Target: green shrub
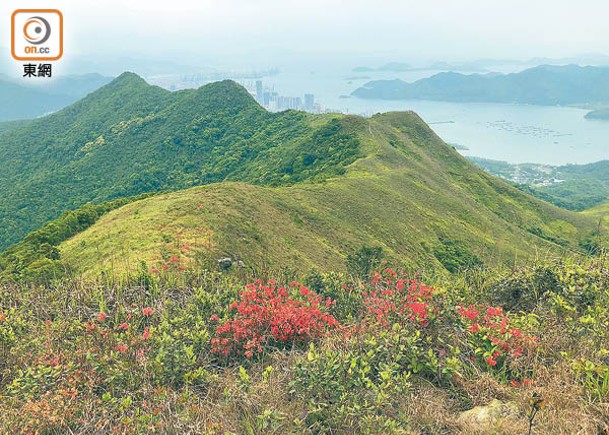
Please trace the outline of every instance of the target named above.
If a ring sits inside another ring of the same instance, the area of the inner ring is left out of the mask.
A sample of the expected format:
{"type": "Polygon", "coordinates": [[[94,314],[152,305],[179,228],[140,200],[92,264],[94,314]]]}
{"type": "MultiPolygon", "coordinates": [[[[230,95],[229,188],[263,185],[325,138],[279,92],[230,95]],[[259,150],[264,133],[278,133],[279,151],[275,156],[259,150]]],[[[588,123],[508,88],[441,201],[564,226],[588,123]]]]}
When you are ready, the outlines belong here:
{"type": "Polygon", "coordinates": [[[347,256],[347,270],[355,277],[361,279],[368,279],[371,272],[379,266],[384,256],[383,248],[379,247],[363,246],[354,253],[347,256]]]}
{"type": "Polygon", "coordinates": [[[435,257],[449,272],[454,273],[462,272],[466,270],[482,266],[483,264],[481,260],[473,254],[469,252],[464,243],[447,239],[441,239],[439,244],[433,251],[435,257]]]}

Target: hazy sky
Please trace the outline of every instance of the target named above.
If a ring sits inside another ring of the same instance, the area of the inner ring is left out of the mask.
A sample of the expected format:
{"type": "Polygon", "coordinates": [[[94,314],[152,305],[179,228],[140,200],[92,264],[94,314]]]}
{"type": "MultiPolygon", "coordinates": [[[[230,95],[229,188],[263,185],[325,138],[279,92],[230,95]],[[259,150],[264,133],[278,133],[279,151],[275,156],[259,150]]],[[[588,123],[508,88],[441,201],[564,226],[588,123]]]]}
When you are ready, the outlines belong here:
{"type": "Polygon", "coordinates": [[[559,57],[585,53],[609,53],[609,2],[605,0],[372,0],[201,0],[5,0],[0,11],[0,18],[3,22],[0,45],[8,46],[10,14],[16,8],[58,8],[64,13],[66,32],[66,59],[78,53],[91,56],[130,55],[134,53],[193,64],[204,64],[201,60],[207,57],[228,63],[247,62],[252,58],[270,62],[286,53],[327,53],[375,54],[390,60],[453,60],[483,58],[526,58],[538,56],[559,57]]]}

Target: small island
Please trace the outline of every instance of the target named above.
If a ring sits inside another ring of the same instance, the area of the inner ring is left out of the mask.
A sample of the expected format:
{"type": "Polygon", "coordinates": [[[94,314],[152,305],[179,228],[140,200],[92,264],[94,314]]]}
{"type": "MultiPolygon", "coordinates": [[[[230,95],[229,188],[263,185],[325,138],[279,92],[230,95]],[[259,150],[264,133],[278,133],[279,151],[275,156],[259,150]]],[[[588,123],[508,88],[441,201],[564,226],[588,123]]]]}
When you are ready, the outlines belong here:
{"type": "Polygon", "coordinates": [[[595,111],[588,112],[585,116],[586,119],[595,120],[604,120],[609,121],[609,108],[602,108],[604,109],[593,110],[595,111]]]}

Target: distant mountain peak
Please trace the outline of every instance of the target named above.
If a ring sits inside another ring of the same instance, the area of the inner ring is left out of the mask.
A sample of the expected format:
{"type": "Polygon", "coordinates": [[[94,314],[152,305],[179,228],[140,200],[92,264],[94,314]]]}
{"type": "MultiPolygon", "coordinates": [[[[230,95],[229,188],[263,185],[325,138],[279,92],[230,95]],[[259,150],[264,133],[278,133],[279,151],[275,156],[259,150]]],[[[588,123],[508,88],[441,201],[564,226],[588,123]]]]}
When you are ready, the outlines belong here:
{"type": "Polygon", "coordinates": [[[243,86],[232,80],[227,79],[227,80],[212,82],[200,87],[199,90],[201,92],[210,92],[208,93],[219,92],[228,93],[241,96],[245,96],[250,97],[249,93],[243,86]]]}
{"type": "Polygon", "coordinates": [[[135,73],[126,71],[122,73],[108,84],[108,86],[116,87],[117,86],[126,86],[140,85],[151,86],[141,77],[135,73]]]}
{"type": "Polygon", "coordinates": [[[196,100],[197,104],[201,104],[215,109],[228,107],[239,110],[258,107],[263,110],[258,104],[253,97],[243,86],[232,80],[222,80],[224,81],[213,82],[200,87],[192,93],[192,99],[196,100]]]}

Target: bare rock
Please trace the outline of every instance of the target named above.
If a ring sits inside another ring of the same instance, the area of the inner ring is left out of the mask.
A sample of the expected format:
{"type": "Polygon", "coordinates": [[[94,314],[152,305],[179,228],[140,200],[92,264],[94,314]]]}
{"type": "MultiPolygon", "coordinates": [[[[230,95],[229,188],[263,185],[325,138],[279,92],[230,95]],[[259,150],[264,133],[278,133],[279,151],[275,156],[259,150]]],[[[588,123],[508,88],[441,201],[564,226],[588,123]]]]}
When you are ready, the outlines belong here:
{"type": "Polygon", "coordinates": [[[488,430],[499,424],[501,420],[518,414],[518,407],[513,403],[509,402],[505,403],[495,399],[487,405],[483,406],[477,406],[467,411],[461,413],[457,421],[462,428],[477,432],[488,430]]]}
{"type": "Polygon", "coordinates": [[[230,258],[223,258],[217,261],[220,269],[224,271],[229,270],[233,265],[233,260],[230,258]]]}

